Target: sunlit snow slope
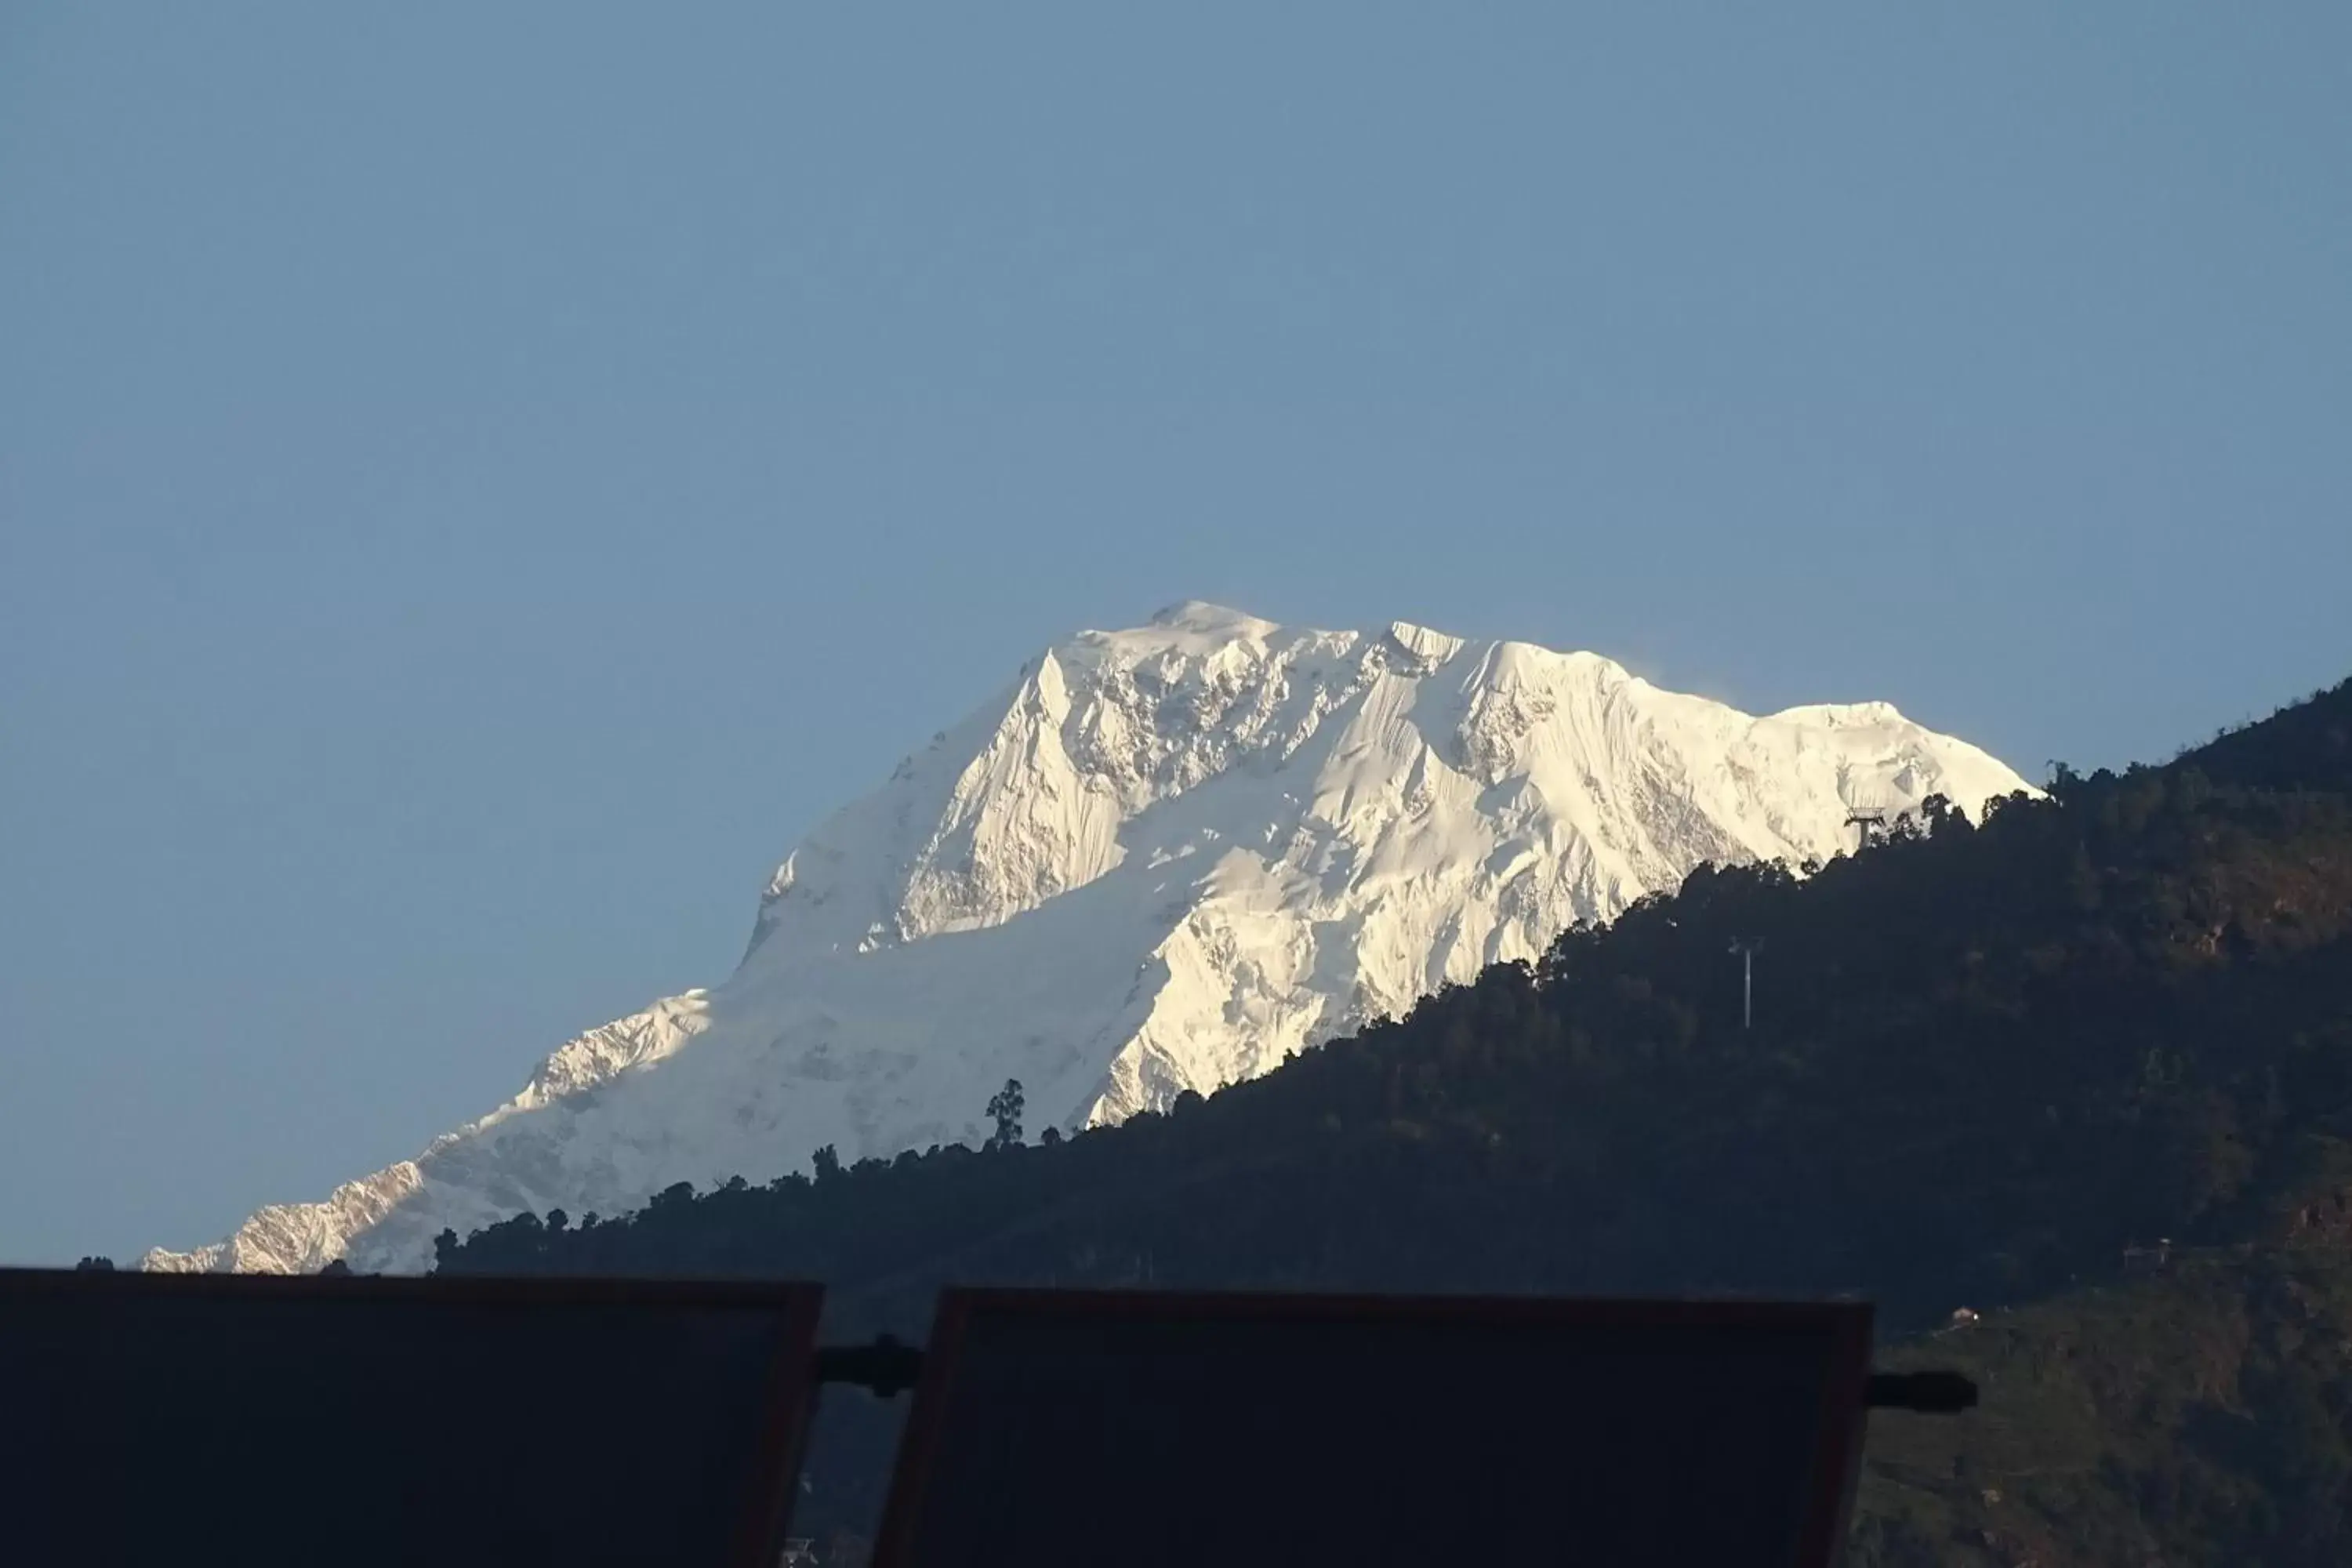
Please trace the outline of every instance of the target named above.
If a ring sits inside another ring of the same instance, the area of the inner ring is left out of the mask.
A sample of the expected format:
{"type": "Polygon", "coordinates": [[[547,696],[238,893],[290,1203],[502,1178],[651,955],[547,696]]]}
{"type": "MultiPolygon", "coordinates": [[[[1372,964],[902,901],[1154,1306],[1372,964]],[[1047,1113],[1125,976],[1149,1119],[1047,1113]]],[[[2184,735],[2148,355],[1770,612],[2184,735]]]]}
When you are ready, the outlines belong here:
{"type": "Polygon", "coordinates": [[[1919,728],[1883,703],[1805,707],[1759,719],[1651,686],[1603,658],[1507,642],[1475,644],[1402,623],[1375,632],[1304,631],[1192,603],[1132,631],[1082,634],[1034,659],[1008,689],[809,836],[772,876],[744,961],[724,985],[673,997],[561,1047],[507,1105],[320,1203],[266,1208],[214,1247],[148,1255],[147,1268],[299,1270],[344,1256],[361,1271],[423,1268],[443,1227],[463,1232],[526,1207],[615,1215],[674,1183],[774,1178],[830,1142],[845,1161],[982,1135],[986,1100],[1010,1077],[1025,1086],[1030,1130],[1105,1121],[1268,1071],[1294,1052],[1502,960],[1533,956],[1575,918],[1605,918],[1707,860],[1827,858],[1852,845],[1851,807],[1905,808],[1938,791],[1971,810],[2023,782],[1983,751],[1919,728]]]}

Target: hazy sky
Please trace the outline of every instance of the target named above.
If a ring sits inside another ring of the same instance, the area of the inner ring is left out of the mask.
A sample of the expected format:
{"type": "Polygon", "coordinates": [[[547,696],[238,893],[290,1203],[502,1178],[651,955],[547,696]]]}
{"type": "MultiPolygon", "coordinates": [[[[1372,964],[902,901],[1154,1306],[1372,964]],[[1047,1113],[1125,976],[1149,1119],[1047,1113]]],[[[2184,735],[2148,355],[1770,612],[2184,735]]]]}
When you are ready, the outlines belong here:
{"type": "Polygon", "coordinates": [[[214,1239],[258,1203],[315,1197],[498,1102],[571,1033],[730,970],[766,872],[796,837],[1062,636],[1197,595],[1326,626],[1409,620],[1609,653],[1652,679],[1756,707],[1873,696],[1990,746],[2024,772],[2153,758],[2352,668],[2352,5],[2313,4],[1254,5],[74,5],[0,7],[0,1258],[39,1261],[214,1239]]]}

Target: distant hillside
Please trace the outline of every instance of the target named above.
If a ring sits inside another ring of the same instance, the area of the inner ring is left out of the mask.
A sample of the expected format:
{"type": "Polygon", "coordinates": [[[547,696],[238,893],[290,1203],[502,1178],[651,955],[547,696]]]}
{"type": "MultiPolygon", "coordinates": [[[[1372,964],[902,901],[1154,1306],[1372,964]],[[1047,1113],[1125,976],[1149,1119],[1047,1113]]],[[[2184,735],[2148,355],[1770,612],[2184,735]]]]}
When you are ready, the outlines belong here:
{"type": "Polygon", "coordinates": [[[2336,1229],[2298,1240],[2273,1234],[2263,1247],[2173,1253],[2147,1276],[2077,1290],[1892,1350],[1882,1365],[1961,1367],[1979,1382],[1985,1405],[1965,1421],[1889,1414],[1874,1417],[1851,1564],[1922,1563],[2342,1563],[2346,1559],[2344,1502],[2352,1468],[2352,1287],[2339,1188],[2326,1205],[2336,1229]]]}
{"type": "Polygon", "coordinates": [[[2194,753],[2195,765],[2215,781],[2262,788],[2343,790],[2352,776],[2352,679],[2284,710],[2261,723],[2225,732],[2194,753]]]}
{"type": "MultiPolygon", "coordinates": [[[[1257,1081],[1051,1146],[942,1150],[699,1194],[681,1186],[621,1221],[526,1216],[440,1248],[444,1269],[802,1274],[833,1282],[838,1331],[922,1332],[931,1290],[952,1280],[1597,1291],[1864,1292],[1891,1336],[1919,1336],[1968,1305],[1986,1319],[1892,1356],[1962,1362],[1988,1378],[1982,1411],[1939,1426],[1888,1418],[1874,1428],[1854,1558],[1864,1564],[2347,1562],[2352,1302],[2343,1287],[2352,1162],[2352,682],[2161,767],[2058,778],[2049,799],[2010,798],[1978,828],[1937,801],[1885,843],[1801,877],[1769,866],[1696,871],[1675,896],[1643,899],[1610,927],[1570,931],[1535,965],[1504,965],[1257,1081]],[[1742,1028],[1737,941],[1758,943],[1754,1027],[1742,1028]]],[[[804,1512],[815,1527],[872,1509],[888,1416],[842,1405],[804,1512]]]]}

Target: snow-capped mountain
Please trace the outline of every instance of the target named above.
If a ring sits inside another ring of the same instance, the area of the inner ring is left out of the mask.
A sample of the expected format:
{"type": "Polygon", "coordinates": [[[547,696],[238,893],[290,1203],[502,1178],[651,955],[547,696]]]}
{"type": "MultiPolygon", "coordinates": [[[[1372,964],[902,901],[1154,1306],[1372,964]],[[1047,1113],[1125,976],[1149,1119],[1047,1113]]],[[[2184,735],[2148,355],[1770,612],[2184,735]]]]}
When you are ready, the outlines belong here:
{"type": "Polygon", "coordinates": [[[325,1202],[265,1208],[218,1245],[147,1256],[149,1268],[310,1270],[343,1255],[361,1271],[421,1269],[445,1226],[463,1233],[525,1208],[619,1214],[676,1183],[773,1179],[832,1143],[845,1161],[982,1135],[986,1100],[1009,1078],[1024,1084],[1031,1131],[1110,1121],[1269,1071],[1290,1055],[1503,960],[1536,956],[1572,920],[1606,918],[1707,860],[1827,858],[1852,845],[1854,806],[1903,810],[1938,791],[1971,811],[2023,781],[1983,751],[1915,725],[1885,703],[1803,707],[1762,718],[1651,686],[1604,658],[1510,642],[1475,644],[1404,623],[1369,632],[1288,629],[1216,606],[1187,603],[1131,631],[1083,633],[1034,659],[1009,689],[810,835],[773,873],[743,960],[725,984],[674,996],[562,1046],[512,1100],[417,1155],[338,1188],[325,1202]]]}

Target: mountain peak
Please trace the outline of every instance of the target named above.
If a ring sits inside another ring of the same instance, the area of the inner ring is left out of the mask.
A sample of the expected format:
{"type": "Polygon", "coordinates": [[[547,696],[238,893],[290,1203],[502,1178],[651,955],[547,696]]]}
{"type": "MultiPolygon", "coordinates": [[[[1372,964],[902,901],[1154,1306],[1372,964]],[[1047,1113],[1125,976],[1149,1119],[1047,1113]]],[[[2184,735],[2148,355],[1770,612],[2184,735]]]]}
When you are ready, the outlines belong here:
{"type": "Polygon", "coordinates": [[[1902,810],[1937,792],[1969,808],[2023,782],[1976,747],[1919,729],[1882,703],[1789,710],[1763,720],[1634,679],[1601,656],[1459,638],[1402,620],[1373,633],[1286,627],[1223,606],[1188,600],[1127,631],[1081,633],[1033,662],[1011,687],[802,839],[772,877],[744,961],[724,984],[675,997],[563,1045],[507,1104],[324,1202],[265,1209],[220,1245],[148,1258],[154,1268],[314,1268],[348,1253],[355,1268],[419,1268],[444,1226],[467,1231],[525,1206],[617,1215],[674,1184],[774,1178],[829,1143],[846,1160],[982,1137],[985,1101],[1009,1078],[1024,1082],[1034,1123],[1076,1129],[1221,1089],[1501,960],[1536,957],[1571,921],[1606,919],[1707,860],[1828,858],[1850,845],[1853,805],[1902,810]]]}
{"type": "Polygon", "coordinates": [[[1202,600],[1188,599],[1165,606],[1151,616],[1150,626],[1214,636],[1260,637],[1278,631],[1277,625],[1238,609],[1202,600]]]}

